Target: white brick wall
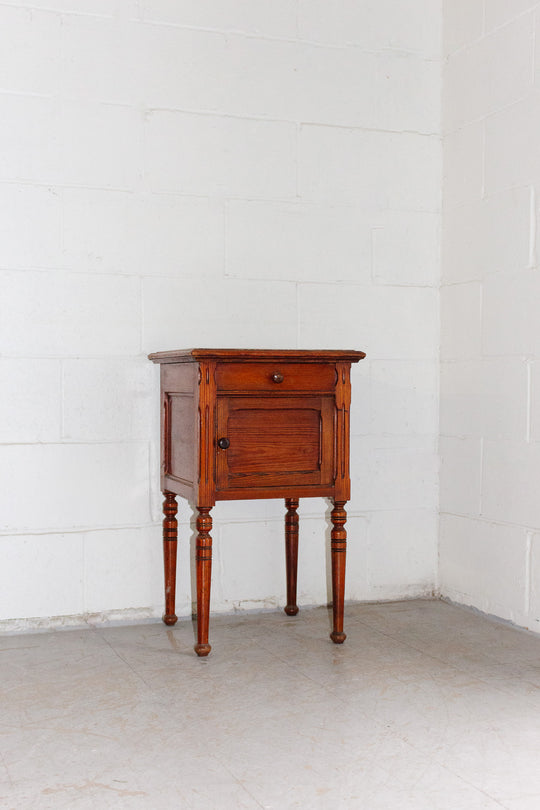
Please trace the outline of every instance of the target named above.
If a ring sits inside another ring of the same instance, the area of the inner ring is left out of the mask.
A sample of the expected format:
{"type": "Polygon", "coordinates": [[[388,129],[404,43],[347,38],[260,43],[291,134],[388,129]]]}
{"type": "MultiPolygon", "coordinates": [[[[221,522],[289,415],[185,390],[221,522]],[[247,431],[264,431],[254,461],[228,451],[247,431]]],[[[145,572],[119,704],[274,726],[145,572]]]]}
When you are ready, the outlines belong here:
{"type": "Polygon", "coordinates": [[[200,0],[196,3],[186,0],[141,0],[142,19],[147,22],[167,23],[182,26],[229,32],[234,31],[257,35],[263,37],[288,39],[296,37],[297,25],[297,5],[287,0],[276,0],[270,4],[265,0],[200,0]]]}
{"type": "Polygon", "coordinates": [[[330,6],[325,0],[299,0],[299,32],[301,37],[323,43],[355,45],[369,50],[396,49],[414,53],[426,57],[439,58],[440,22],[440,6],[430,0],[416,0],[414,6],[397,3],[393,0],[379,0],[375,3],[364,0],[334,0],[330,6]]]}
{"type": "MultiPolygon", "coordinates": [[[[146,352],[193,346],[361,348],[369,358],[353,370],[353,499],[350,505],[347,599],[381,599],[431,593],[436,583],[438,380],[441,162],[440,127],[440,5],[429,0],[371,2],[294,0],[6,0],[0,3],[0,437],[0,620],[46,623],[52,617],[85,614],[159,615],[162,609],[157,370],[146,358],[146,352]]],[[[216,505],[213,610],[281,603],[284,595],[283,504],[257,501],[216,505]]],[[[315,499],[302,504],[299,592],[303,605],[328,601],[327,504],[315,499]]],[[[180,503],[178,613],[191,614],[191,509],[180,503]]],[[[513,198],[501,179],[501,206],[485,214],[503,219],[513,198]]],[[[527,42],[528,28],[520,20],[507,44],[527,42]]],[[[472,183],[466,171],[454,192],[462,198],[472,183]]],[[[472,329],[477,289],[469,294],[472,329]]]]}
{"type": "Polygon", "coordinates": [[[481,610],[523,625],[527,623],[528,617],[524,585],[527,576],[526,563],[528,544],[527,536],[519,527],[443,513],[441,517],[440,559],[440,576],[446,596],[458,602],[469,604],[473,593],[475,606],[481,610]]]}
{"type": "Polygon", "coordinates": [[[301,128],[299,139],[299,193],[302,198],[319,202],[331,200],[345,204],[356,205],[373,212],[388,209],[411,211],[435,211],[439,210],[440,184],[440,141],[435,135],[404,132],[393,132],[306,125],[301,128]]]}
{"type": "MultiPolygon", "coordinates": [[[[531,86],[534,40],[534,27],[531,23],[533,14],[517,17],[501,27],[484,35],[447,57],[445,64],[444,86],[446,95],[443,116],[444,130],[452,131],[467,123],[496,111],[526,96],[531,86]]],[[[472,5],[478,4],[478,0],[471,0],[472,5]]]]}
{"type": "Polygon", "coordinates": [[[540,479],[539,400],[540,321],[537,314],[540,297],[537,238],[540,156],[537,137],[540,123],[539,45],[540,4],[531,0],[447,0],[443,5],[445,59],[443,77],[444,162],[441,315],[441,488],[440,587],[443,595],[540,631],[538,530],[540,525],[538,483],[540,479]]]}
{"type": "Polygon", "coordinates": [[[226,252],[225,276],[248,279],[287,280],[293,277],[300,281],[327,282],[329,278],[339,282],[371,284],[372,227],[363,210],[352,207],[317,204],[233,200],[227,205],[226,252]]]}

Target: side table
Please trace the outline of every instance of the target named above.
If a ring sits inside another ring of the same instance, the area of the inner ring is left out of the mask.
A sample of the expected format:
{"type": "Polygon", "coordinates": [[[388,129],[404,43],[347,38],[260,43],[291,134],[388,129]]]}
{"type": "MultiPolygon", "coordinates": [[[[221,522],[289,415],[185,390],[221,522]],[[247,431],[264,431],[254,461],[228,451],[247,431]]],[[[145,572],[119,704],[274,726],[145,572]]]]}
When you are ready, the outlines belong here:
{"type": "Polygon", "coordinates": [[[333,609],[332,642],[343,643],[346,637],[343,628],[346,540],[346,503],[350,497],[349,450],[350,366],[366,356],[360,351],[190,349],[149,354],[149,359],[161,366],[161,486],[164,496],[163,540],[165,579],[165,610],[163,622],[174,625],[177,540],[177,494],[193,502],[197,510],[196,572],[197,592],[197,655],[206,657],[212,648],[208,642],[212,551],[212,508],[218,500],[284,498],[287,597],[286,614],[296,615],[299,497],[328,497],[333,500],[331,542],[333,609]]]}

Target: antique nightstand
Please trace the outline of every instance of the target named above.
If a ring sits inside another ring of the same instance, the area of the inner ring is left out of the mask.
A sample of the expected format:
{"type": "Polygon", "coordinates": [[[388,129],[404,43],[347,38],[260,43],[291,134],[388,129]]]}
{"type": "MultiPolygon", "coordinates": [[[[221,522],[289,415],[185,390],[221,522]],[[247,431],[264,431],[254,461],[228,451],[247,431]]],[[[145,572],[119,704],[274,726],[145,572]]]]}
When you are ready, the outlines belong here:
{"type": "Polygon", "coordinates": [[[165,624],[174,625],[177,533],[177,494],[191,501],[198,508],[196,552],[197,609],[197,654],[204,657],[212,650],[208,642],[212,548],[210,511],[217,500],[265,498],[285,498],[285,532],[287,595],[286,613],[293,616],[299,611],[296,602],[299,497],[326,497],[333,498],[331,545],[333,603],[333,641],[340,644],[347,638],[343,630],[346,536],[346,503],[350,496],[349,444],[350,366],[366,356],[362,351],[334,351],[195,349],[153,353],[148,358],[161,365],[161,487],[164,494],[163,538],[165,578],[165,624]]]}

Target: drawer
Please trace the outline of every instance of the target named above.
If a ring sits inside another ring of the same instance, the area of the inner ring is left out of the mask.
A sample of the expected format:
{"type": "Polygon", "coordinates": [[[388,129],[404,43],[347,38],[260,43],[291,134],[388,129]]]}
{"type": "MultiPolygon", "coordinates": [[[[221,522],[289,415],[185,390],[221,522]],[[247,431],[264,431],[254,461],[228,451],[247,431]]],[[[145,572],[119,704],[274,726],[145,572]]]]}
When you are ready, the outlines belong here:
{"type": "Polygon", "coordinates": [[[218,393],[225,392],[247,393],[256,392],[282,393],[301,392],[310,392],[333,393],[337,382],[337,371],[334,363],[288,363],[279,361],[274,363],[218,363],[215,375],[218,393]]]}

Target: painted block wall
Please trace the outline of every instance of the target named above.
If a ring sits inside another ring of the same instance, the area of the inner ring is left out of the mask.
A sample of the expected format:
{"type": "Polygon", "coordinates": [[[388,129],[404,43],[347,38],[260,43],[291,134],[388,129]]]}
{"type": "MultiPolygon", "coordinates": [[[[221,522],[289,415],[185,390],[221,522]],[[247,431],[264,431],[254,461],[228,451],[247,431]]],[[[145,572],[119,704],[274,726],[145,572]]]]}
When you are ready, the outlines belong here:
{"type": "Polygon", "coordinates": [[[441,299],[441,496],[440,582],[441,594],[540,632],[540,501],[537,494],[540,477],[540,277],[537,234],[540,182],[540,153],[537,146],[540,121],[540,4],[523,0],[493,0],[456,3],[451,0],[444,3],[443,129],[444,133],[443,255],[441,299]]]}
{"type": "MultiPolygon", "coordinates": [[[[441,183],[440,108],[440,4],[431,0],[414,0],[402,7],[391,0],[271,0],[23,0],[0,3],[0,474],[0,618],[5,629],[73,621],[160,616],[162,609],[158,427],[158,369],[145,359],[148,352],[193,346],[364,349],[369,358],[354,369],[352,431],[353,498],[350,505],[347,599],[385,599],[432,593],[436,582],[440,209],[441,183]]],[[[213,612],[275,606],[284,604],[283,503],[272,501],[217,504],[214,513],[213,612]]],[[[328,505],[318,500],[302,502],[299,604],[328,602],[328,505]]],[[[191,508],[180,501],[178,614],[191,614],[190,548],[194,537],[191,508]]]]}

